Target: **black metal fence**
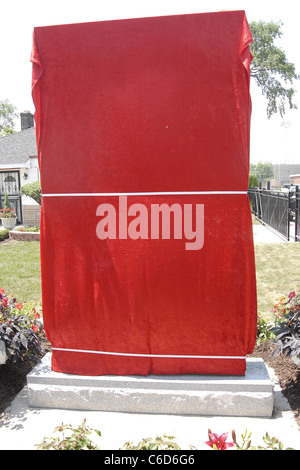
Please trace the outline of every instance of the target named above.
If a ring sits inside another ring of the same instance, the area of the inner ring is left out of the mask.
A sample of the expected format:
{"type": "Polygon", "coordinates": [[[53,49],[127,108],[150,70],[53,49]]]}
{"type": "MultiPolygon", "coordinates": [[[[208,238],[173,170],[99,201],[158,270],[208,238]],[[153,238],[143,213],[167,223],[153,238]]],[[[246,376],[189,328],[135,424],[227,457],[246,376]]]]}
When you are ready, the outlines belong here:
{"type": "Polygon", "coordinates": [[[300,187],[298,186],[296,186],[295,197],[295,241],[296,241],[300,242],[300,187]]]}
{"type": "Polygon", "coordinates": [[[255,188],[249,188],[248,193],[252,211],[255,214],[256,218],[276,231],[287,240],[289,240],[293,234],[291,234],[291,222],[295,223],[294,227],[295,233],[295,241],[300,241],[300,191],[298,186],[295,193],[271,190],[267,190],[255,188]]]}

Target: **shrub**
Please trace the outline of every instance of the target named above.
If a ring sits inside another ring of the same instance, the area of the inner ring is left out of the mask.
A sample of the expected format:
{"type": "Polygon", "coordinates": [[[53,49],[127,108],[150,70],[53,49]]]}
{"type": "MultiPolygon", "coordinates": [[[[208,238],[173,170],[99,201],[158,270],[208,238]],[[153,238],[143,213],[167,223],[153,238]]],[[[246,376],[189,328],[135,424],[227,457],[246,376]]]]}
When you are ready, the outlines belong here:
{"type": "Polygon", "coordinates": [[[259,187],[259,183],[257,177],[254,175],[250,175],[249,178],[249,188],[255,188],[259,187]]]}
{"type": "Polygon", "coordinates": [[[9,202],[8,194],[6,193],[5,192],[4,207],[6,209],[10,209],[11,207],[10,203],[9,202]]]}
{"type": "Polygon", "coordinates": [[[274,312],[276,316],[276,323],[272,330],[276,337],[275,342],[277,346],[272,356],[273,358],[279,351],[282,355],[293,356],[300,356],[300,294],[296,295],[294,291],[289,293],[288,298],[282,297],[278,303],[274,307],[274,312]]]}
{"type": "Polygon", "coordinates": [[[20,194],[28,196],[35,200],[40,206],[41,204],[42,198],[42,194],[40,181],[35,181],[37,182],[28,183],[22,186],[20,190],[20,194]]]}
{"type": "Polygon", "coordinates": [[[13,363],[17,362],[19,359],[23,360],[26,355],[34,356],[35,359],[39,359],[39,355],[43,350],[38,337],[38,334],[43,327],[36,322],[41,317],[36,311],[32,312],[32,317],[30,318],[29,312],[25,310],[23,315],[23,303],[16,303],[16,299],[11,296],[9,298],[5,293],[3,289],[0,289],[0,340],[4,342],[6,347],[6,353],[9,360],[11,358],[13,363]]]}
{"type": "Polygon", "coordinates": [[[5,229],[6,230],[0,230],[0,242],[5,240],[5,239],[9,238],[9,230],[5,229]]]}

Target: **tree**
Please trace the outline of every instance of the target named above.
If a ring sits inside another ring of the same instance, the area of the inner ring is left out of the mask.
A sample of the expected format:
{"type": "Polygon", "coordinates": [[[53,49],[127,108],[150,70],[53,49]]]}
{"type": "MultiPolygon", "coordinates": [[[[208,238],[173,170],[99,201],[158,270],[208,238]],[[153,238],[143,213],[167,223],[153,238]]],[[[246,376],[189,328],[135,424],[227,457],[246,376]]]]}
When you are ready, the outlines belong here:
{"type": "Polygon", "coordinates": [[[6,135],[14,133],[14,125],[15,127],[14,119],[18,117],[19,115],[17,112],[17,108],[13,105],[7,100],[0,100],[0,136],[6,135]]]}
{"type": "Polygon", "coordinates": [[[262,93],[267,99],[267,112],[268,118],[279,112],[282,117],[285,113],[286,100],[288,102],[290,109],[297,108],[293,101],[295,89],[291,86],[294,80],[298,80],[300,77],[296,72],[294,64],[289,62],[284,51],[275,45],[275,40],[283,35],[281,28],[283,24],[279,23],[258,21],[249,23],[254,42],[250,46],[253,57],[251,68],[251,76],[255,79],[257,84],[260,88],[262,93]]]}
{"type": "Polygon", "coordinates": [[[254,175],[250,175],[249,178],[249,188],[254,188],[259,187],[259,183],[257,177],[254,175]]]}
{"type": "Polygon", "coordinates": [[[260,162],[255,165],[256,164],[250,164],[250,175],[256,177],[258,181],[263,181],[269,179],[273,177],[273,171],[272,164],[267,162],[265,163],[260,162]]]}

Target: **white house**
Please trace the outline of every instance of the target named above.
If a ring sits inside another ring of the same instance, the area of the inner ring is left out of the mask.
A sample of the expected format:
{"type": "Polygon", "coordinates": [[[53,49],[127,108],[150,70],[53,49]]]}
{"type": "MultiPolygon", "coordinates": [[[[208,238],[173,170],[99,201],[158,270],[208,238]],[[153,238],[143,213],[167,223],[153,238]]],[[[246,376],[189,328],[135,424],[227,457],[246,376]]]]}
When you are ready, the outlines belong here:
{"type": "Polygon", "coordinates": [[[8,194],[10,203],[15,209],[17,214],[18,222],[31,225],[39,225],[40,221],[40,206],[31,198],[19,195],[19,191],[22,186],[27,183],[40,180],[37,154],[36,139],[33,114],[28,111],[20,112],[21,120],[21,131],[10,135],[4,136],[0,138],[0,208],[3,207],[4,198],[6,193],[8,194]]]}

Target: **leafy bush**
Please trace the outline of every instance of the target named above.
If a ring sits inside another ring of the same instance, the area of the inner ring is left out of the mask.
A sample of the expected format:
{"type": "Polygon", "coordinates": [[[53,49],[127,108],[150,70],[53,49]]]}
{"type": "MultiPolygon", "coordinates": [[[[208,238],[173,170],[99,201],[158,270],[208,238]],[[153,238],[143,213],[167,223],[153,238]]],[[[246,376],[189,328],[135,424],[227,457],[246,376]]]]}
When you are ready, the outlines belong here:
{"type": "Polygon", "coordinates": [[[274,307],[274,312],[276,315],[277,320],[275,325],[272,330],[276,337],[274,342],[278,345],[273,354],[273,358],[279,351],[282,355],[293,356],[300,356],[300,294],[296,295],[295,291],[290,292],[287,299],[283,297],[280,300],[274,307]]]}
{"type": "Polygon", "coordinates": [[[40,206],[41,204],[42,198],[42,194],[40,181],[35,181],[37,182],[28,183],[22,186],[20,190],[20,194],[28,196],[35,200],[40,206]]]}
{"type": "Polygon", "coordinates": [[[8,238],[9,238],[9,230],[5,229],[6,230],[0,230],[0,242],[8,238]]]}
{"type": "Polygon", "coordinates": [[[6,353],[9,360],[11,358],[13,363],[17,362],[19,359],[23,360],[26,355],[30,355],[37,359],[39,354],[43,351],[38,335],[43,326],[36,321],[40,319],[40,314],[36,312],[36,310],[30,312],[28,307],[24,309],[24,315],[22,311],[24,307],[22,303],[16,303],[16,299],[11,296],[9,297],[5,294],[4,290],[0,288],[0,340],[4,342],[6,347],[6,353]]]}
{"type": "Polygon", "coordinates": [[[257,177],[254,175],[250,175],[249,178],[249,188],[255,188],[259,187],[259,183],[257,177]]]}

